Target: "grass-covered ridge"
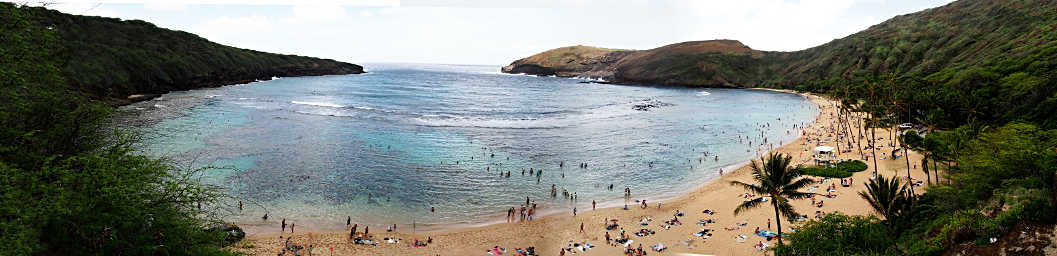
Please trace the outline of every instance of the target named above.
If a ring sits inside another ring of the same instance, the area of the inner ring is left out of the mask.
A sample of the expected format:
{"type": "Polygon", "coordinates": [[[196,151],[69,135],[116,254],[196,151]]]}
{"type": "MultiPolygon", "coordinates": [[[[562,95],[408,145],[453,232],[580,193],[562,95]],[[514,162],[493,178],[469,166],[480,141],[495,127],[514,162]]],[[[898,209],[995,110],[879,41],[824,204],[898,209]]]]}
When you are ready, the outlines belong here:
{"type": "MultiPolygon", "coordinates": [[[[232,47],[211,42],[194,34],[157,27],[145,21],[64,14],[57,11],[42,8],[22,7],[19,11],[37,24],[55,32],[58,40],[55,51],[63,61],[58,64],[62,74],[73,89],[96,99],[117,103],[127,102],[130,95],[141,94],[159,94],[174,90],[184,90],[264,80],[277,76],[295,76],[363,73],[362,66],[332,60],[290,55],[276,54],[232,47]]],[[[0,3],[5,8],[12,8],[12,4],[0,3]]]]}
{"type": "MultiPolygon", "coordinates": [[[[761,87],[791,89],[825,94],[841,102],[838,127],[845,137],[843,143],[878,145],[877,136],[886,136],[904,146],[889,152],[855,152],[862,154],[903,154],[910,150],[923,154],[924,161],[911,163],[896,176],[867,181],[877,190],[861,196],[877,210],[877,217],[852,217],[836,214],[801,225],[789,239],[789,244],[776,248],[777,255],[939,255],[965,253],[969,255],[1043,255],[1041,247],[1027,244],[1055,242],[1023,238],[1020,232],[1052,232],[1057,216],[1057,61],[1057,0],[959,0],[944,6],[898,16],[859,32],[813,48],[792,52],[771,52],[675,51],[635,60],[618,60],[605,67],[612,71],[601,77],[616,83],[714,87],[761,87]],[[913,131],[902,134],[874,134],[875,127],[896,129],[900,123],[916,123],[925,136],[913,131]],[[911,186],[903,172],[909,170],[928,173],[925,190],[911,186]]],[[[837,168],[803,170],[805,174],[829,177],[844,177],[873,163],[850,163],[837,168]]],[[[631,52],[628,56],[657,49],[631,52]]]]}
{"type": "MultiPolygon", "coordinates": [[[[816,47],[794,52],[760,52],[752,50],[731,51],[729,47],[673,51],[679,44],[609,56],[621,58],[581,69],[592,70],[604,69],[609,72],[566,73],[567,76],[596,76],[615,83],[713,87],[763,87],[825,92],[843,89],[865,77],[888,79],[901,86],[900,90],[916,90],[899,97],[897,101],[911,110],[914,119],[932,119],[938,127],[955,127],[970,120],[1005,122],[1024,119],[1035,122],[1048,122],[1056,118],[1057,108],[1057,87],[1051,86],[1057,76],[1057,21],[1057,2],[1045,0],[996,1],[992,0],[959,0],[944,6],[898,16],[859,32],[816,47]],[[651,58],[631,58],[648,54],[651,58]]],[[[534,62],[535,56],[513,62],[503,71],[550,75],[556,69],[548,63],[534,62]]],[[[741,45],[730,39],[681,43],[718,42],[741,45]]],[[[1057,123],[1044,123],[1045,127],[1057,127],[1057,123]]]]}
{"type": "Polygon", "coordinates": [[[232,255],[224,247],[237,238],[223,231],[221,217],[236,201],[224,197],[217,188],[198,183],[196,171],[183,169],[169,162],[137,154],[135,136],[112,130],[110,119],[112,108],[103,103],[119,103],[132,93],[160,93],[169,90],[211,86],[274,75],[302,75],[362,72],[359,66],[327,60],[262,53],[214,44],[191,34],[157,28],[145,22],[68,15],[44,9],[0,2],[0,241],[0,255],[232,255]]]}

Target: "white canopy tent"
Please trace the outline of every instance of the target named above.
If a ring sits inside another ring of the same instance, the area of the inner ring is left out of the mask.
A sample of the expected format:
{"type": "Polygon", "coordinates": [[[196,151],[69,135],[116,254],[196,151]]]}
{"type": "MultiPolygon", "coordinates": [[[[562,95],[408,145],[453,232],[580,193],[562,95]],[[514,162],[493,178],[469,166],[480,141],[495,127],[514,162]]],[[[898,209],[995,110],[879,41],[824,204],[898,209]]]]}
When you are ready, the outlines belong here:
{"type": "Polygon", "coordinates": [[[819,154],[832,154],[834,147],[826,146],[819,146],[815,148],[815,151],[819,154]]]}
{"type": "Polygon", "coordinates": [[[835,156],[833,153],[834,151],[834,147],[828,146],[817,146],[814,151],[816,152],[815,163],[817,165],[829,165],[832,161],[835,156]]]}

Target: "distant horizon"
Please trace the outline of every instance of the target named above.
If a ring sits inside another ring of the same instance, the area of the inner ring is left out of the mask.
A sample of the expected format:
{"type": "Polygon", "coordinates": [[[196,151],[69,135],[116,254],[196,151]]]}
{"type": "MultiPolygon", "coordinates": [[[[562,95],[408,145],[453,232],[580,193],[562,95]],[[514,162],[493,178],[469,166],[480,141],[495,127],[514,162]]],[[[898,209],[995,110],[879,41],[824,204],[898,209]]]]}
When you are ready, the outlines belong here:
{"type": "Polygon", "coordinates": [[[736,40],[754,49],[764,51],[795,51],[817,46],[852,34],[896,16],[948,4],[953,0],[861,0],[839,1],[813,0],[768,0],[748,2],[700,1],[660,1],[634,0],[614,2],[589,0],[528,2],[510,1],[447,1],[383,0],[314,1],[292,5],[274,1],[66,1],[45,6],[66,13],[143,20],[163,28],[185,31],[224,45],[260,51],[316,57],[355,63],[406,63],[472,65],[506,65],[515,60],[554,48],[577,45],[639,50],[650,49],[679,42],[723,39],[736,40]]]}

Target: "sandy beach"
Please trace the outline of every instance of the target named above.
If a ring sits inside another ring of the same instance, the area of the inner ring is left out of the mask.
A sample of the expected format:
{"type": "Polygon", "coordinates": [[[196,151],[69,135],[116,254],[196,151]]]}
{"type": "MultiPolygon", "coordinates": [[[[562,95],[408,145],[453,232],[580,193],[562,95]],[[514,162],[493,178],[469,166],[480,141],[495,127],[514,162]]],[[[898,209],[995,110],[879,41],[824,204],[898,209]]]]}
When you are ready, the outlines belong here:
{"type": "MultiPolygon", "coordinates": [[[[333,255],[486,255],[495,246],[506,249],[506,254],[516,255],[515,248],[535,247],[537,255],[559,255],[559,251],[576,243],[589,243],[595,246],[585,251],[575,250],[578,255],[622,255],[623,247],[606,244],[606,227],[614,218],[632,240],[631,246],[636,248],[640,245],[652,255],[676,255],[680,253],[715,255],[757,255],[765,253],[753,247],[760,241],[772,245],[778,242],[754,234],[754,229],[777,231],[777,225],[768,228],[768,221],[776,222],[774,210],[768,205],[734,215],[734,208],[745,200],[743,189],[729,184],[734,180],[752,183],[750,167],[746,166],[728,172],[720,178],[673,199],[664,200],[659,209],[657,202],[650,200],[647,209],[642,209],[635,201],[643,191],[633,191],[628,211],[621,207],[592,209],[580,209],[575,217],[572,212],[547,215],[531,221],[495,224],[477,227],[412,233],[409,227],[398,227],[397,231],[387,232],[384,226],[371,226],[369,236],[377,245],[354,244],[347,232],[323,232],[269,233],[251,234],[232,248],[239,252],[255,255],[275,255],[281,253],[288,237],[291,244],[306,246],[300,255],[308,255],[307,248],[312,245],[314,255],[330,255],[333,247],[333,255]],[[683,223],[666,229],[662,226],[678,209],[686,214],[678,219],[683,223]],[[423,241],[428,237],[433,239],[428,246],[415,248],[408,246],[416,239],[423,241]],[[702,229],[711,229],[712,236],[707,239],[693,235],[702,229]],[[644,228],[649,229],[656,233],[640,237],[632,234],[644,228]],[[659,253],[649,249],[656,244],[662,244],[668,248],[659,253]],[[711,219],[715,222],[702,225],[696,223],[703,219],[711,219]],[[397,238],[400,242],[388,243],[382,238],[397,238]],[[715,214],[705,214],[704,210],[712,210],[715,214]],[[646,218],[653,219],[647,222],[639,222],[646,218]]],[[[833,101],[814,95],[804,96],[820,106],[821,111],[814,124],[805,130],[807,135],[773,150],[793,156],[794,163],[812,164],[812,149],[819,145],[814,139],[821,137],[825,146],[836,146],[834,140],[838,137],[831,130],[836,123],[837,111],[833,101]]],[[[812,219],[818,210],[826,213],[839,212],[851,215],[869,215],[874,213],[865,200],[857,196],[873,173],[873,160],[869,160],[870,169],[853,174],[854,186],[848,187],[836,186],[835,198],[816,197],[824,202],[823,208],[812,205],[810,200],[792,201],[796,210],[812,219]]],[[[877,160],[879,175],[904,177],[907,172],[907,160],[887,158],[877,160]]],[[[877,151],[878,155],[891,152],[887,130],[877,129],[878,144],[885,146],[877,151]]],[[[818,185],[817,190],[805,191],[825,194],[827,187],[840,180],[834,179],[818,185]]],[[[859,151],[839,153],[839,159],[860,159],[859,151]]],[[[914,179],[925,180],[925,174],[918,168],[909,171],[914,179]]],[[[271,216],[268,223],[274,223],[277,232],[282,216],[271,216]]],[[[921,155],[910,152],[910,164],[920,163],[921,155]]],[[[782,228],[786,232],[797,224],[783,221],[782,228]]],[[[613,238],[620,236],[620,228],[608,231],[613,238]]]]}

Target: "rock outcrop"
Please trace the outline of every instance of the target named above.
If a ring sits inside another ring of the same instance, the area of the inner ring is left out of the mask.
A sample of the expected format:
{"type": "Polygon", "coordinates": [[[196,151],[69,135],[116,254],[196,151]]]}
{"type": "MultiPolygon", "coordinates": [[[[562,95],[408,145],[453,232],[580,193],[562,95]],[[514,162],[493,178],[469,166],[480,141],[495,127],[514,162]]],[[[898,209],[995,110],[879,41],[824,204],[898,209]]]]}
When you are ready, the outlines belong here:
{"type": "Polygon", "coordinates": [[[572,77],[581,77],[604,80],[614,83],[641,83],[661,85],[703,86],[716,87],[732,87],[737,86],[718,74],[704,79],[687,80],[683,72],[709,72],[717,69],[716,64],[704,63],[678,67],[693,69],[684,71],[667,69],[662,63],[672,62],[672,58],[695,57],[725,57],[757,59],[765,53],[750,48],[736,40],[710,40],[678,43],[648,50],[620,50],[582,46],[565,47],[550,50],[513,62],[501,70],[506,73],[518,73],[545,76],[572,77]]]}

